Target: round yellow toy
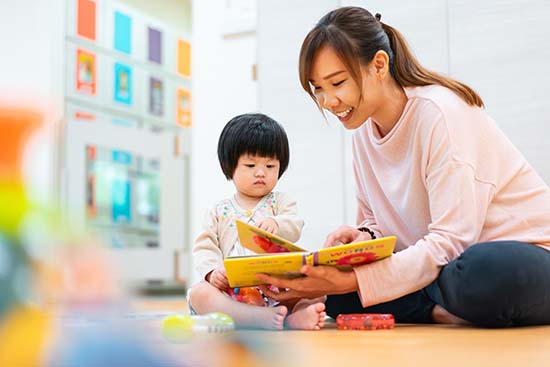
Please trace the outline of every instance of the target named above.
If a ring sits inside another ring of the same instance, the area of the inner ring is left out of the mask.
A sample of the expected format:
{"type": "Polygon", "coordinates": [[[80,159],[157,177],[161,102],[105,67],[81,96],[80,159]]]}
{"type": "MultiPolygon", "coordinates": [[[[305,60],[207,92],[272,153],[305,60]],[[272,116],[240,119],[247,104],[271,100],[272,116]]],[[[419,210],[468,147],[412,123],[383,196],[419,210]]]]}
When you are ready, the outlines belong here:
{"type": "Polygon", "coordinates": [[[216,312],[203,315],[188,315],[178,314],[165,317],[162,322],[162,333],[165,339],[172,342],[185,342],[198,335],[226,333],[235,329],[235,325],[233,319],[229,316],[223,313],[216,312]]]}

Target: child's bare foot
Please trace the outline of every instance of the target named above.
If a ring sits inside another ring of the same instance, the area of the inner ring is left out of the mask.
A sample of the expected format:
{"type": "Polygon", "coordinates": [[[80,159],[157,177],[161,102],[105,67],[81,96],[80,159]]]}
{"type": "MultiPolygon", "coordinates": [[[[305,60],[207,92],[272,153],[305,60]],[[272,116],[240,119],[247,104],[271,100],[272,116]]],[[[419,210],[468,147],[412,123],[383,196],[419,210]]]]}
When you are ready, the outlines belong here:
{"type": "Polygon", "coordinates": [[[238,327],[249,328],[255,328],[275,330],[282,330],[284,327],[284,323],[288,310],[286,306],[268,307],[250,306],[245,313],[238,313],[243,316],[239,318],[236,314],[232,315],[238,327]]]}
{"type": "Polygon", "coordinates": [[[469,324],[469,322],[450,313],[442,307],[440,305],[436,304],[433,310],[431,315],[432,319],[435,323],[465,325],[469,324]]]}
{"type": "Polygon", "coordinates": [[[319,302],[298,310],[289,315],[286,319],[285,323],[287,327],[291,329],[312,330],[320,330],[324,325],[324,321],[326,316],[325,307],[324,303],[319,302]]]}

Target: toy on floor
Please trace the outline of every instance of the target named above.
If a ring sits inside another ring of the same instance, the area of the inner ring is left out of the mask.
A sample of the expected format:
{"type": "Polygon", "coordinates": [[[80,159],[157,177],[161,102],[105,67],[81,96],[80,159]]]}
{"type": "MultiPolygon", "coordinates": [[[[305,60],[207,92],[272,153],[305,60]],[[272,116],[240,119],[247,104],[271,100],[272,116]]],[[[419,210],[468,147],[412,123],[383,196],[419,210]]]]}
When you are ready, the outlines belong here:
{"type": "Polygon", "coordinates": [[[394,328],[395,324],[394,316],[391,314],[339,314],[336,319],[337,328],[340,330],[369,330],[390,329],[394,328]]]}
{"type": "Polygon", "coordinates": [[[229,288],[228,294],[235,300],[242,303],[258,306],[269,306],[265,299],[260,290],[256,287],[243,287],[239,288],[237,287],[235,288],[229,288]]]}
{"type": "Polygon", "coordinates": [[[210,334],[226,333],[235,329],[235,324],[232,318],[224,313],[215,312],[202,315],[171,315],[164,318],[162,322],[162,333],[165,339],[171,342],[184,342],[189,340],[195,336],[210,334]]]}

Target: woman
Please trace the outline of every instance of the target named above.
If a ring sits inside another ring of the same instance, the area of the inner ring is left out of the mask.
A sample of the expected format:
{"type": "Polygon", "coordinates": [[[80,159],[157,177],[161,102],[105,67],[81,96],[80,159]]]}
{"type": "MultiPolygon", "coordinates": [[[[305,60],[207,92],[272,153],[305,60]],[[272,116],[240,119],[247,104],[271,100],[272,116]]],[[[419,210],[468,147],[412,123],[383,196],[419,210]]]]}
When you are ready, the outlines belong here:
{"type": "Polygon", "coordinates": [[[284,280],[262,274],[258,278],[287,291],[277,293],[265,289],[269,296],[282,301],[303,297],[329,296],[326,302],[327,314],[381,312],[393,313],[398,322],[470,323],[490,327],[543,324],[550,324],[550,190],[482,109],[483,102],[476,92],[464,84],[425,69],[413,56],[401,34],[364,9],[356,7],[345,7],[328,12],[309,33],[302,44],[299,72],[302,86],[320,108],[335,114],[345,128],[355,130],[353,138],[353,160],[357,191],[359,228],[343,226],[328,236],[325,246],[393,235],[398,238],[395,254],[389,258],[345,272],[329,267],[303,267],[304,279],[284,280]]]}

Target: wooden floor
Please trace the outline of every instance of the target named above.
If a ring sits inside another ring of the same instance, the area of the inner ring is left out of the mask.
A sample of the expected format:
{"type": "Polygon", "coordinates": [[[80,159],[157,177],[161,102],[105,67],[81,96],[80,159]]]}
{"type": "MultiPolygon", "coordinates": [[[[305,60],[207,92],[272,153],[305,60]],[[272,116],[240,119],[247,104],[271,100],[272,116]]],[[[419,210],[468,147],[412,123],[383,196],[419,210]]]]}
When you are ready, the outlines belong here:
{"type": "MultiPolygon", "coordinates": [[[[161,350],[184,365],[193,366],[349,366],[458,366],[462,367],[469,366],[550,366],[550,326],[507,329],[486,329],[458,326],[402,324],[391,330],[369,331],[339,331],[332,322],[322,331],[272,331],[238,330],[224,336],[212,336],[186,343],[177,344],[166,342],[160,335],[160,320],[151,324],[153,330],[158,330],[159,334],[151,340],[161,350]]],[[[184,301],[148,300],[136,303],[136,307],[143,311],[160,310],[187,310],[184,301]]]]}

